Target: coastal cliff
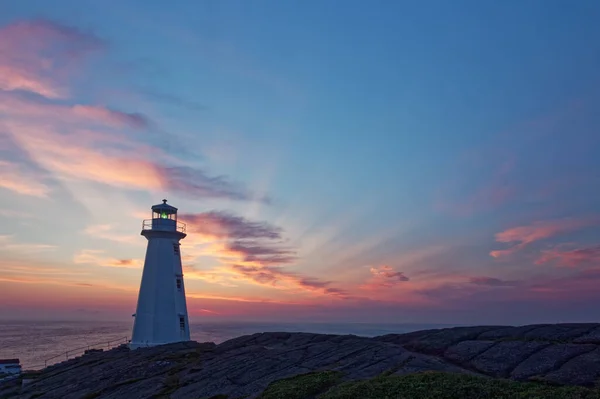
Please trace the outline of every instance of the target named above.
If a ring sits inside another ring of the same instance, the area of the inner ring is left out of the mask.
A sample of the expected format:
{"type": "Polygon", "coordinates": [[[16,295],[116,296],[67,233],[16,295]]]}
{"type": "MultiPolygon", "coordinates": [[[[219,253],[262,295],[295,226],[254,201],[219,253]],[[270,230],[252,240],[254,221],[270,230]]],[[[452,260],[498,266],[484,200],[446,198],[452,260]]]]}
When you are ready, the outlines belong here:
{"type": "Polygon", "coordinates": [[[0,384],[0,398],[122,399],[283,398],[289,399],[377,397],[377,389],[385,389],[389,397],[453,397],[468,398],[467,394],[452,396],[453,385],[468,384],[472,390],[483,389],[485,395],[494,395],[493,388],[510,398],[510,390],[532,390],[537,396],[522,395],[517,397],[600,398],[595,386],[600,376],[600,324],[556,324],[550,325],[460,327],[381,336],[372,338],[343,335],[271,332],[239,337],[220,344],[188,342],[134,350],[122,347],[103,352],[91,353],[47,368],[34,376],[32,381],[22,386],[21,380],[0,384]],[[410,396],[403,396],[401,389],[415,389],[410,396]],[[437,395],[431,389],[443,388],[437,395]]]}

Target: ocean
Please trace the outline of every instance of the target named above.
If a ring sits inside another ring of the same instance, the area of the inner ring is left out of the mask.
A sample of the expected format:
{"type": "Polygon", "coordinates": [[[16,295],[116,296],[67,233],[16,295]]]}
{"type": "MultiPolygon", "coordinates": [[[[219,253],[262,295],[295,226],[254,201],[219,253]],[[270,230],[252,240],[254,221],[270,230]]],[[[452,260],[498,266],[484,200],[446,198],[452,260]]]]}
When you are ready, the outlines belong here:
{"type": "MultiPolygon", "coordinates": [[[[67,351],[72,351],[69,357],[80,356],[87,347],[107,349],[131,337],[132,322],[46,321],[19,321],[12,322],[0,321],[0,358],[19,358],[23,369],[36,369],[65,360],[67,351]]],[[[376,324],[354,323],[303,323],[299,324],[289,323],[207,322],[190,325],[191,339],[200,342],[213,342],[217,344],[233,338],[254,333],[279,331],[288,332],[303,332],[333,334],[351,334],[369,337],[393,333],[403,333],[425,329],[451,327],[451,325],[429,324],[376,324]]]]}

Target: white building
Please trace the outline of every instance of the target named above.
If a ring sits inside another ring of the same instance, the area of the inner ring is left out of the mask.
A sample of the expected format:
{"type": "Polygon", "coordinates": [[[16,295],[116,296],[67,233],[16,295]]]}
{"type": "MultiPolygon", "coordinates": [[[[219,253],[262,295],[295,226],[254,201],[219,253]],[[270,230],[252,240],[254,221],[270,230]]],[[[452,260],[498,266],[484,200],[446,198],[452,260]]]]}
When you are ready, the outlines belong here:
{"type": "Polygon", "coordinates": [[[185,224],[177,221],[177,208],[167,204],[164,199],[162,204],[152,206],[152,219],[144,220],[141,234],[146,237],[148,241],[142,277],[136,310],[130,349],[136,348],[190,340],[190,335],[179,241],[186,237],[185,224]]]}
{"type": "Polygon", "coordinates": [[[0,359],[0,378],[4,375],[8,375],[19,374],[21,373],[21,369],[20,360],[18,359],[0,359]]]}

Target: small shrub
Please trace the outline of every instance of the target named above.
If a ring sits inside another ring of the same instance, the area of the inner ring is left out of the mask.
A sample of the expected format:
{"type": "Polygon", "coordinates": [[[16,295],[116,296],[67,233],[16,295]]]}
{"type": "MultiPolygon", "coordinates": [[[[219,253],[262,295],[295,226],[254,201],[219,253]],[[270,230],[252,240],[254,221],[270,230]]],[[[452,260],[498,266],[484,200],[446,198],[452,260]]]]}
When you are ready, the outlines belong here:
{"type": "Polygon", "coordinates": [[[312,397],[328,389],[338,383],[342,374],[334,371],[324,371],[320,372],[314,372],[303,374],[273,382],[267,388],[258,399],[303,399],[312,397]]]}

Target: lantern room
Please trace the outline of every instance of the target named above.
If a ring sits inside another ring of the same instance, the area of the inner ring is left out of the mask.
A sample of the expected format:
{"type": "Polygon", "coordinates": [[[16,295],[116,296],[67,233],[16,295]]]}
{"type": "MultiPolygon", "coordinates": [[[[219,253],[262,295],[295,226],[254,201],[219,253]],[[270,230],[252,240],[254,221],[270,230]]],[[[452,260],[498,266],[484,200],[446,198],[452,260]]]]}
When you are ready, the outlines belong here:
{"type": "Polygon", "coordinates": [[[144,221],[143,230],[179,231],[180,232],[185,233],[185,224],[177,221],[177,211],[178,209],[168,204],[166,199],[163,199],[163,203],[151,207],[152,213],[152,219],[144,221]]]}
{"type": "Polygon", "coordinates": [[[164,203],[152,206],[152,219],[157,219],[176,220],[177,216],[177,208],[174,207],[168,204],[166,199],[163,199],[163,202],[164,203]]]}

